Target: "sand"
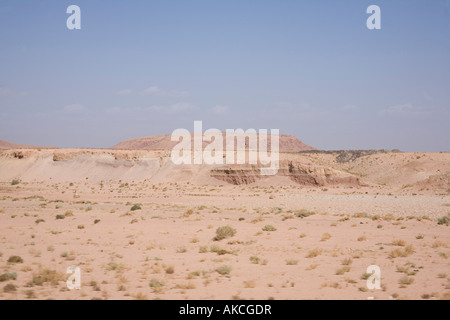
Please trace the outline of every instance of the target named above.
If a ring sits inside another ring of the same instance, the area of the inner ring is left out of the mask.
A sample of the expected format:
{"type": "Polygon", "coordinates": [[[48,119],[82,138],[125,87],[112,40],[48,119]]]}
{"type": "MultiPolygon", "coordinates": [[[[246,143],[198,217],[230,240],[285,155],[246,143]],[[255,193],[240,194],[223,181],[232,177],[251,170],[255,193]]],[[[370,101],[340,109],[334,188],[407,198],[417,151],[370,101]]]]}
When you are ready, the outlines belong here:
{"type": "Polygon", "coordinates": [[[300,168],[307,168],[317,180],[325,169],[334,177],[356,177],[357,184],[335,183],[324,178],[323,184],[302,184],[287,174],[261,179],[249,184],[233,185],[210,176],[211,168],[203,166],[173,167],[166,151],[130,150],[49,149],[45,150],[8,150],[0,153],[0,275],[16,275],[11,279],[0,282],[0,299],[349,299],[448,299],[450,295],[450,234],[448,225],[438,223],[438,219],[450,214],[449,179],[450,153],[398,153],[374,154],[346,163],[337,163],[333,154],[282,154],[283,168],[291,161],[300,168]],[[381,289],[367,289],[365,275],[369,265],[378,265],[381,271],[381,289]],[[74,265],[81,269],[81,290],[69,290],[66,284],[68,267],[74,265]],[[236,235],[215,242],[216,229],[228,225],[236,230],[236,235]],[[24,261],[17,263],[7,262],[14,255],[24,261]],[[136,203],[141,209],[131,210],[136,203]]]}

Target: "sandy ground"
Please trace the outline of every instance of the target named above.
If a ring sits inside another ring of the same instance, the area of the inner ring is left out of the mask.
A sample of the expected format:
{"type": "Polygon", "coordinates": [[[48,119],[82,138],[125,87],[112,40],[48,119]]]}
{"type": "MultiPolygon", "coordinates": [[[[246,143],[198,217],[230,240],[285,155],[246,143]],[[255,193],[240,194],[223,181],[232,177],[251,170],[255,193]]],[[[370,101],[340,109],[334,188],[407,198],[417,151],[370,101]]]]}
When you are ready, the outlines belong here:
{"type": "MultiPolygon", "coordinates": [[[[353,299],[450,299],[450,226],[438,223],[438,219],[450,214],[450,199],[448,191],[404,184],[412,178],[402,175],[400,181],[386,185],[387,175],[373,172],[369,187],[329,186],[325,188],[301,186],[281,176],[247,185],[230,185],[225,183],[155,182],[150,179],[131,181],[80,179],[26,179],[13,186],[8,177],[0,179],[0,299],[353,299]],[[367,269],[371,265],[378,265],[381,271],[381,288],[369,290],[366,285],[367,269]],[[66,282],[70,275],[65,272],[73,264],[81,269],[81,290],[68,290],[66,282]],[[234,235],[219,241],[214,240],[218,227],[229,226],[237,231],[234,235]],[[131,210],[136,203],[141,209],[131,210]]],[[[436,154],[437,168],[443,169],[441,155],[436,154]]],[[[326,163],[330,161],[325,155],[314,161],[326,163]]],[[[362,165],[352,168],[356,173],[367,160],[361,159],[362,165]]],[[[419,161],[416,155],[408,155],[412,161],[419,161]]],[[[342,170],[351,170],[349,165],[340,165],[342,170]]],[[[391,159],[390,155],[380,155],[378,159],[386,158],[391,159]]],[[[2,177],[7,175],[3,166],[2,177]]]]}

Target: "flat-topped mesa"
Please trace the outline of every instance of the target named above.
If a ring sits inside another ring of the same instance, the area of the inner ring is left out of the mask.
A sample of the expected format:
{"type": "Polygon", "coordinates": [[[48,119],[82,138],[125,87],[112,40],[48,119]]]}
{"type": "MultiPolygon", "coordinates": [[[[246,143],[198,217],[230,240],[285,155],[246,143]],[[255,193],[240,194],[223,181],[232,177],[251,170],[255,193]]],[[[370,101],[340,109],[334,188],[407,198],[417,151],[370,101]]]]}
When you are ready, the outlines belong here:
{"type": "MultiPolygon", "coordinates": [[[[180,142],[176,141],[171,141],[171,135],[159,135],[157,136],[151,136],[131,139],[119,143],[111,148],[114,149],[120,149],[129,150],[133,149],[162,150],[171,150],[180,142]]],[[[279,135],[279,152],[283,153],[290,152],[311,151],[318,149],[305,144],[294,136],[286,135],[279,135]]],[[[271,151],[271,137],[269,133],[267,136],[267,150],[271,151]]],[[[226,144],[226,134],[222,132],[223,138],[223,145],[225,150],[226,144]]],[[[245,139],[245,148],[249,150],[249,139],[245,139]]],[[[203,140],[203,148],[204,148],[211,143],[203,140]]],[[[259,142],[259,134],[257,134],[257,139],[259,142]]],[[[235,145],[235,151],[236,149],[236,143],[235,145]]],[[[193,134],[191,134],[192,138],[193,134]]]]}

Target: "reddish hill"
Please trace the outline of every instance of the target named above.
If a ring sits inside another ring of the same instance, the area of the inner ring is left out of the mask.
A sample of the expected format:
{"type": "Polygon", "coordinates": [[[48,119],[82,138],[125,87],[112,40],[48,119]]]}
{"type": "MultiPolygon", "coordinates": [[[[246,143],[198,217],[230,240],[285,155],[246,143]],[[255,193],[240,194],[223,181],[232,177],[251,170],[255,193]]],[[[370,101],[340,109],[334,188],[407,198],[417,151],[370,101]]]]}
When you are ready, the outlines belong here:
{"type": "Polygon", "coordinates": [[[0,141],[0,149],[42,149],[47,148],[45,149],[51,148],[49,149],[56,148],[57,147],[46,147],[29,145],[14,143],[1,140],[0,141]]]}
{"type": "MultiPolygon", "coordinates": [[[[171,141],[171,135],[159,135],[157,136],[152,136],[136,138],[128,140],[121,142],[111,148],[114,149],[118,149],[129,150],[136,149],[159,150],[169,150],[179,143],[177,142],[171,141]]],[[[305,144],[294,136],[284,135],[280,135],[279,144],[279,152],[296,152],[314,150],[318,150],[315,148],[305,144]]],[[[270,137],[268,137],[268,148],[270,151],[270,137]]],[[[203,145],[204,147],[209,143],[204,141],[203,145]]],[[[246,140],[246,148],[249,146],[246,140]]],[[[225,142],[225,135],[224,140],[225,142]]]]}

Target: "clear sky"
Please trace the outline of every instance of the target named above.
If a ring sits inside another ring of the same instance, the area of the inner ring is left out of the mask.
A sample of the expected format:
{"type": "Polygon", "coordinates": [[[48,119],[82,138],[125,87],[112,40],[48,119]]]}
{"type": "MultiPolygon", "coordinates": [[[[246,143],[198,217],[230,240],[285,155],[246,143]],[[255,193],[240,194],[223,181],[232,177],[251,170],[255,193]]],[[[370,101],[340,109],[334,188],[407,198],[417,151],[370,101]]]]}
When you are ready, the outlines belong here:
{"type": "Polygon", "coordinates": [[[204,129],[280,129],[280,133],[294,135],[306,143],[321,149],[400,149],[406,151],[450,151],[450,0],[329,0],[157,0],[106,1],[100,0],[43,1],[39,0],[0,0],[0,139],[20,143],[66,147],[110,147],[125,139],[158,134],[169,134],[178,127],[193,130],[193,120],[202,120],[204,129]],[[381,30],[370,30],[366,27],[367,7],[373,3],[381,8],[381,30]],[[68,30],[66,9],[71,3],[81,7],[81,30],[68,30]]]}

